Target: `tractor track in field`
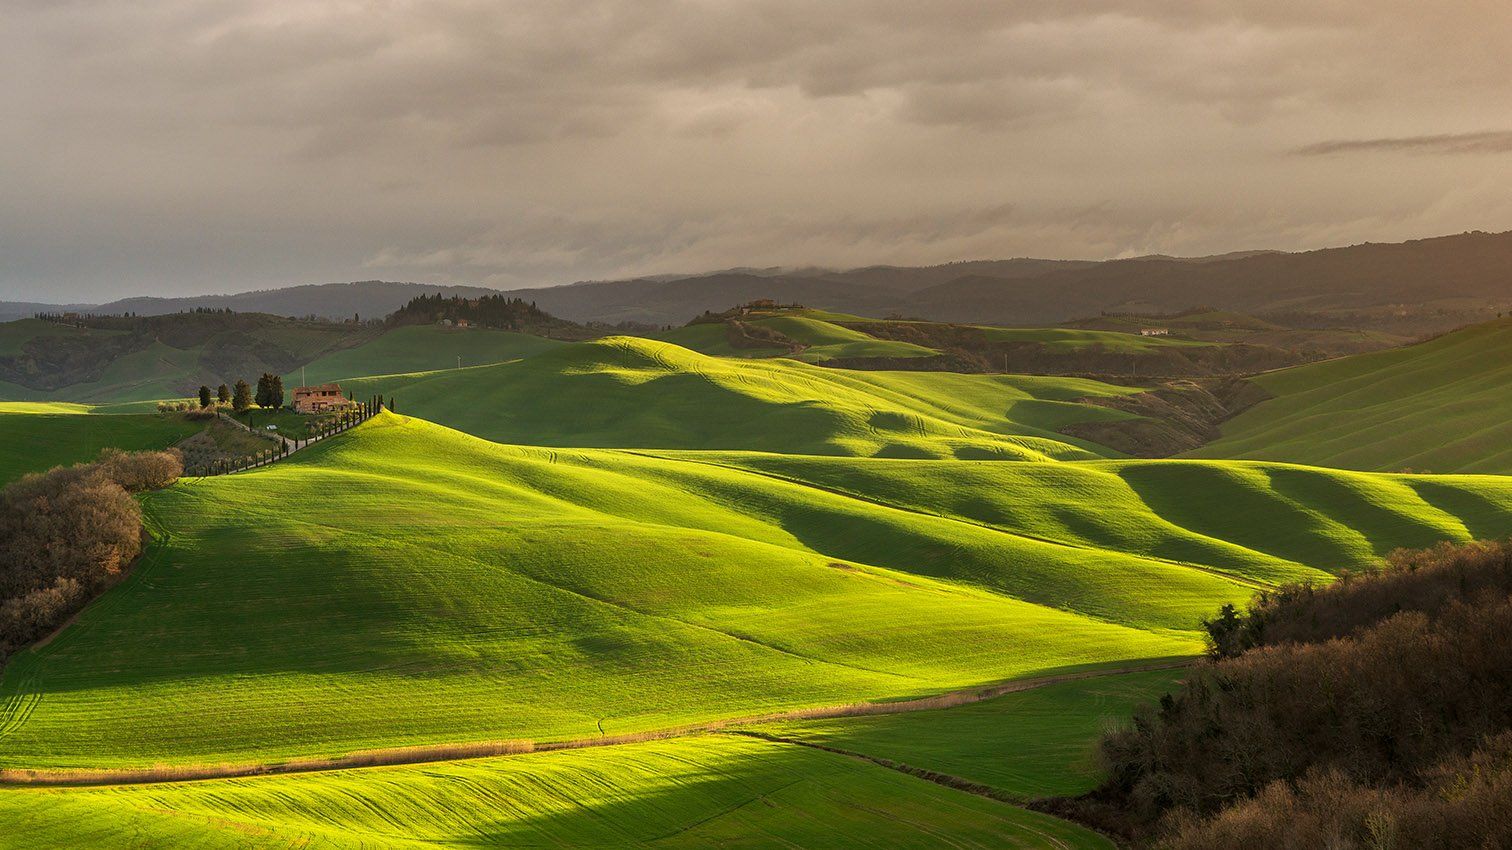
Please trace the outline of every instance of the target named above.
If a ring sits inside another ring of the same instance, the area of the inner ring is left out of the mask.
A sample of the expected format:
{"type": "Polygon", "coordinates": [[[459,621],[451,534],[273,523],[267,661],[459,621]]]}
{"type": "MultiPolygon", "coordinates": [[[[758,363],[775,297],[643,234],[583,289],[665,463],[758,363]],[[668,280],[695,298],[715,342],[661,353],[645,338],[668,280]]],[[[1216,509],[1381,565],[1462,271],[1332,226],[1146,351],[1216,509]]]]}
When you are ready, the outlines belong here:
{"type": "Polygon", "coordinates": [[[109,786],[198,781],[434,763],[647,742],[722,732],[749,734],[740,728],[774,722],[880,715],[944,709],[985,701],[996,697],[1067,682],[1132,673],[1181,668],[1191,665],[1195,659],[1169,659],[1125,666],[1101,668],[1026,678],[892,702],[864,702],[807,708],[705,722],[648,731],[552,741],[509,740],[399,747],[357,752],[331,758],[262,763],[218,764],[107,769],[69,768],[48,769],[0,768],[0,785],[23,786],[109,786]]]}

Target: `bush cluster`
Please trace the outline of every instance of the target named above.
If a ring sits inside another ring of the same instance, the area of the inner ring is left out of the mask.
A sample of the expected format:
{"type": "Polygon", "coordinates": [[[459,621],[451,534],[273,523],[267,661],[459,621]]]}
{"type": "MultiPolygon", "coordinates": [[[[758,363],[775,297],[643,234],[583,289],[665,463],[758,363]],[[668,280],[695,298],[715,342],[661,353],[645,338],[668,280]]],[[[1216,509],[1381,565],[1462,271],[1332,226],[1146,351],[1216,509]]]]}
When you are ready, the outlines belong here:
{"type": "Polygon", "coordinates": [[[1477,846],[1509,830],[1485,825],[1512,812],[1512,610],[1512,548],[1512,542],[1445,545],[1419,552],[1394,554],[1387,569],[1322,588],[1298,586],[1265,595],[1245,615],[1229,610],[1208,625],[1218,658],[1195,669],[1179,692],[1137,712],[1130,726],[1108,734],[1101,749],[1111,776],[1078,813],[1181,850],[1236,846],[1424,847],[1477,846]],[[1470,843],[1426,841],[1451,820],[1476,833],[1470,843]]]}
{"type": "Polygon", "coordinates": [[[107,448],[96,462],[28,475],[0,490],[0,660],[51,631],[113,582],[141,551],[142,527],[140,506],[130,493],[170,485],[182,472],[182,458],[176,450],[126,453],[107,448]]]}

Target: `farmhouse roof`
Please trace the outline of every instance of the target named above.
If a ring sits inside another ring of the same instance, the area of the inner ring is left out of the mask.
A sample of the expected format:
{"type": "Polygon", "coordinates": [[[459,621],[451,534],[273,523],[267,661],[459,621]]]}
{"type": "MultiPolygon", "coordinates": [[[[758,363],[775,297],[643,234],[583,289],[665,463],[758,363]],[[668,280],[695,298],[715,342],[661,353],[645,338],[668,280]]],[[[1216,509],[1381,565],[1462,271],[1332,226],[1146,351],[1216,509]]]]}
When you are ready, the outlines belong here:
{"type": "Polygon", "coordinates": [[[341,389],[338,383],[325,383],[325,384],[297,387],[294,390],[295,394],[309,394],[329,392],[341,393],[341,389]]]}

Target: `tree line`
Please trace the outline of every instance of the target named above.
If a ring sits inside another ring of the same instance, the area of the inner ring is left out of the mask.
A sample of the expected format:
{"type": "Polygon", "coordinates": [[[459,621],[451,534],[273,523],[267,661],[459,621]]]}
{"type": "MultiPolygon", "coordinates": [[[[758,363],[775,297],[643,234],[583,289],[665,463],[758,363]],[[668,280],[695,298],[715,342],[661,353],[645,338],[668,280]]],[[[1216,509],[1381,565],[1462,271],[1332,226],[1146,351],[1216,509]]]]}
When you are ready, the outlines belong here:
{"type": "Polygon", "coordinates": [[[1512,846],[1512,710],[1512,542],[1459,544],[1391,555],[1386,570],[1343,578],[1329,586],[1294,585],[1263,595],[1243,613],[1228,605],[1205,625],[1211,639],[1211,659],[1195,668],[1179,690],[1136,712],[1129,725],[1105,736],[1100,749],[1110,777],[1094,792],[1076,800],[1047,801],[1044,807],[1089,822],[1143,844],[1182,850],[1239,847],[1439,848],[1512,846]]]}
{"type": "Polygon", "coordinates": [[[130,494],[169,486],[182,475],[182,457],[177,450],[133,452],[105,449],[94,462],[30,474],[0,489],[0,663],[19,649],[52,631],[122,576],[141,551],[144,535],[140,503],[130,494]]]}

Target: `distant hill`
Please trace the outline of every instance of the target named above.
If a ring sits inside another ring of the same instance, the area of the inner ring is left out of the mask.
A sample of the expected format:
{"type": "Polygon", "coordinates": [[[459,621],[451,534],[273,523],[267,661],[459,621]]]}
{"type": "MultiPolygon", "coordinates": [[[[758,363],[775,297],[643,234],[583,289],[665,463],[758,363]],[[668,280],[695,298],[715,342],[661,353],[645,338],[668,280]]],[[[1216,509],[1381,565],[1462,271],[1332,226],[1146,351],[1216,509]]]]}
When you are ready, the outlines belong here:
{"type": "MultiPolygon", "coordinates": [[[[1299,253],[1248,250],[1192,259],[1156,255],[1112,261],[1018,259],[958,262],[926,267],[872,266],[840,271],[811,268],[741,268],[702,274],[653,276],[511,290],[507,292],[559,317],[579,322],[679,325],[704,312],[765,298],[822,309],[873,316],[901,315],[938,321],[1011,325],[1051,324],[1111,312],[1176,312],[1203,303],[1219,310],[1249,313],[1294,328],[1368,328],[1411,336],[1481,320],[1512,306],[1512,233],[1477,232],[1391,244],[1371,243],[1299,253]]],[[[315,315],[333,319],[383,317],[419,294],[475,297],[499,291],[480,287],[368,281],[184,298],[129,298],[107,304],[65,307],[0,301],[0,317],[30,315],[40,310],[153,315],[203,307],[289,316],[315,315]]]]}
{"type": "Polygon", "coordinates": [[[378,281],[361,281],[346,283],[315,284],[238,293],[170,298],[133,297],[96,305],[83,304],[61,305],[0,301],[0,321],[28,317],[40,312],[77,312],[107,315],[130,313],[141,316],[164,315],[199,309],[230,310],[240,313],[264,313],[287,317],[313,316],[338,320],[359,316],[364,319],[381,318],[398,309],[420,294],[473,297],[497,293],[496,289],[472,286],[456,286],[378,281]]]}
{"type": "Polygon", "coordinates": [[[1264,459],[1367,470],[1498,473],[1512,473],[1512,317],[1457,331],[1422,344],[1302,366],[1261,376],[1253,381],[1272,396],[1223,425],[1222,438],[1191,453],[1195,457],[1264,459]]]}
{"type": "Polygon", "coordinates": [[[1394,244],[1367,244],[1300,253],[1249,251],[1199,258],[1146,257],[1102,262],[1023,259],[957,263],[919,268],[873,267],[834,272],[740,273],[588,283],[512,291],[558,316],[581,321],[681,323],[704,311],[759,298],[801,303],[814,308],[878,316],[895,313],[939,321],[1016,325],[1051,324],[1108,311],[1174,312],[1205,303],[1218,309],[1256,313],[1297,327],[1369,327],[1413,333],[1449,328],[1512,305],[1512,233],[1490,234],[1477,232],[1394,244]]]}

